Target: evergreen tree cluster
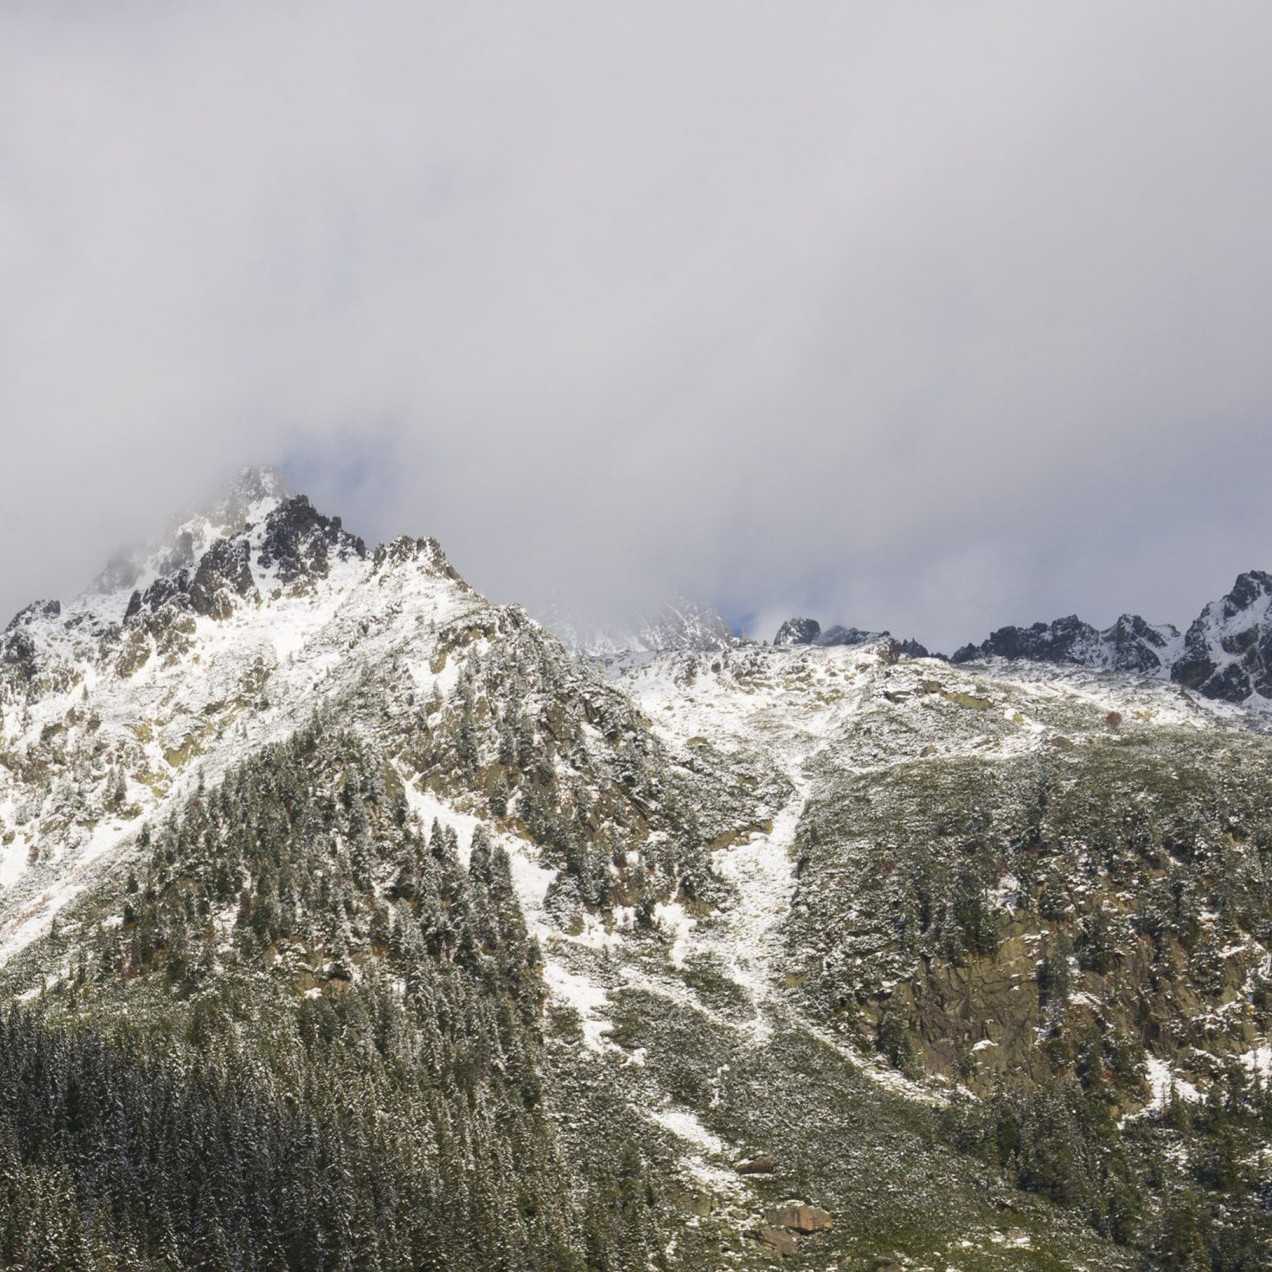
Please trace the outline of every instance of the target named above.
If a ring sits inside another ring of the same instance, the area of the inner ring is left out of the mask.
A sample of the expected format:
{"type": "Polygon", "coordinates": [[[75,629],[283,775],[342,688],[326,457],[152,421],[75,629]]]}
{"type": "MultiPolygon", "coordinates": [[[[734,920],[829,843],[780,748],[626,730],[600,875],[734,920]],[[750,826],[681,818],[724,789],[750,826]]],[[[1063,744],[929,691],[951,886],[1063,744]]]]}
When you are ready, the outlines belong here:
{"type": "Polygon", "coordinates": [[[415,824],[395,771],[378,750],[322,718],[284,744],[267,749],[188,802],[181,816],[143,836],[143,857],[119,884],[119,915],[84,934],[68,923],[48,939],[73,948],[65,975],[25,1012],[11,1011],[0,1034],[0,1177],[0,1264],[78,1268],[528,1269],[621,1272],[647,1267],[656,1241],[655,1200],[639,1158],[583,1179],[563,1162],[543,1092],[542,980],[538,946],[528,937],[503,846],[479,826],[464,866],[455,831],[435,823],[427,835],[415,824]]]}
{"type": "Polygon", "coordinates": [[[1057,1078],[1028,1088],[999,1086],[987,1100],[958,1102],[943,1114],[944,1133],[956,1147],[1000,1166],[1011,1184],[1081,1213],[1100,1234],[1141,1251],[1145,1268],[1160,1272],[1254,1272],[1265,1267],[1272,1244],[1272,1186],[1261,1166],[1261,1149],[1272,1126],[1272,1090],[1234,1061],[1201,1105],[1191,1106],[1174,1095],[1154,1116],[1136,1121],[1127,1134],[1120,1134],[1105,1090],[1098,1084],[1057,1078]],[[1183,1169],[1170,1170],[1171,1160],[1185,1162],[1183,1169]]]}
{"type": "MultiPolygon", "coordinates": [[[[1167,734],[1156,749],[1138,747],[1129,739],[1098,742],[1070,760],[1035,755],[1005,764],[970,760],[899,767],[882,780],[864,780],[818,808],[802,830],[795,933],[820,955],[816,998],[823,1009],[853,1012],[885,999],[896,982],[910,983],[916,1003],[909,1027],[920,1034],[918,998],[930,983],[993,965],[1005,938],[1025,936],[1037,949],[1036,1020],[1027,1022],[1057,1036],[1067,1031],[1070,995],[1087,988],[1113,1013],[1117,1033],[1167,1054],[1188,1045],[1223,1051],[1224,1029],[1237,1049],[1249,1047],[1247,1025],[1264,1029],[1272,1020],[1272,981],[1258,949],[1272,946],[1272,751],[1259,739],[1200,740],[1167,734]],[[1219,1013],[1237,995],[1249,1011],[1219,1013]],[[1243,753],[1239,766],[1223,748],[1243,753]]],[[[1080,1041],[1071,1038],[1051,1053],[1066,1066],[1076,1063],[1080,1041]]],[[[883,1051],[907,1056],[921,1044],[898,1045],[894,1019],[883,1051]]],[[[1128,1093],[1140,1083],[1133,1067],[1126,1072],[1128,1093]]]]}
{"type": "Polygon", "coordinates": [[[629,702],[564,653],[559,643],[515,610],[500,610],[486,617],[487,626],[443,631],[438,649],[458,666],[453,686],[446,696],[437,691],[419,707],[409,758],[423,781],[454,793],[480,792],[490,816],[537,844],[560,873],[557,902],[597,909],[625,905],[648,915],[656,903],[682,892],[688,900],[710,888],[706,839],[738,824],[746,810],[725,797],[721,775],[684,772],[640,720],[629,702]]]}

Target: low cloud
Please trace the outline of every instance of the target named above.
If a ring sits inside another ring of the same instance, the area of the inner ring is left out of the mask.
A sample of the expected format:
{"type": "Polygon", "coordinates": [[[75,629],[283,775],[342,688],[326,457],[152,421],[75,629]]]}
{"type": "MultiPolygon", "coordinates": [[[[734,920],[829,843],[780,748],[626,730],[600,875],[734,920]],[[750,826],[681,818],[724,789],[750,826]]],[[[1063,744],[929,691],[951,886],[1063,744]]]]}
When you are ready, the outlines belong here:
{"type": "Polygon", "coordinates": [[[1264,7],[1148,3],[924,6],[831,3],[463,4],[164,5],[11,5],[0,70],[0,608],[83,586],[115,544],[144,536],[242,462],[276,462],[369,537],[433,532],[472,582],[496,597],[608,616],[687,592],[767,630],[786,610],[906,633],[949,647],[996,624],[1077,611],[1102,624],[1128,608],[1184,623],[1241,568],[1271,567],[1272,123],[1272,13],[1264,7]]]}

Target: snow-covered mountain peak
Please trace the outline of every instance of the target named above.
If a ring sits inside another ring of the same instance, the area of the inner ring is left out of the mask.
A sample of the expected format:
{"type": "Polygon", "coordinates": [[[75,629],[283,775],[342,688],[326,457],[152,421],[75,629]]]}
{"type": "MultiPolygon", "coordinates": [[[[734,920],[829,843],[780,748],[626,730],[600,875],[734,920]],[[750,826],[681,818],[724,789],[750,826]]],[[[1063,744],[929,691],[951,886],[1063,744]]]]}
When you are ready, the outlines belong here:
{"type": "Polygon", "coordinates": [[[555,610],[544,615],[544,625],[558,636],[566,646],[576,652],[608,664],[646,658],[653,655],[683,652],[718,652],[736,646],[740,641],[721,614],[710,606],[678,596],[650,613],[611,625],[581,623],[555,610]]]}
{"type": "Polygon", "coordinates": [[[961,663],[997,657],[1009,661],[1023,660],[1167,677],[1180,648],[1179,630],[1169,624],[1153,624],[1136,614],[1124,613],[1110,626],[1101,630],[1073,615],[1024,627],[1008,626],[997,629],[979,645],[969,644],[954,652],[953,662],[961,663]]]}
{"type": "Polygon", "coordinates": [[[1257,569],[1239,574],[1228,594],[1206,605],[1185,635],[1183,654],[1172,670],[1172,678],[1182,684],[1206,695],[1234,702],[1251,702],[1272,699],[1272,575],[1257,569]]]}
{"type": "MultiPolygon", "coordinates": [[[[766,1267],[772,1251],[857,1258],[843,1234],[867,1228],[883,1195],[913,1197],[944,1226],[907,1264],[1007,1269],[1020,1245],[984,1236],[982,1169],[933,1152],[932,1127],[993,1109],[1006,1079],[1092,1074],[1117,1091],[1104,1136],[1140,1117],[1151,1130],[1174,1065],[1189,1083],[1266,1053],[1266,892],[1258,858],[1272,786],[1272,753],[1245,708],[1182,691],[1166,677],[1185,638],[1128,613],[1101,631],[1075,617],[1000,631],[957,663],[881,633],[794,619],[772,645],[736,638],[713,611],[679,602],[635,626],[607,658],[576,657],[518,607],[488,603],[454,571],[435,539],[398,537],[374,549],[266,474],[247,473],[230,496],[183,524],[130,581],[70,603],[33,603],[0,634],[0,979],[22,1002],[138,1021],[150,1002],[168,1040],[218,1002],[250,1004],[257,1016],[233,1023],[244,1044],[329,1021],[409,1020],[433,1030],[448,1012],[473,1055],[469,1023],[489,1022],[492,1064],[561,1121],[550,1187],[563,1192],[559,1162],[588,1164],[601,1127],[645,1152],[668,1204],[657,1216],[668,1267],[766,1267]],[[819,1224],[794,1236],[765,1227],[795,1179],[819,1224]],[[435,994],[433,984],[509,985],[525,985],[497,1011],[435,994]],[[1161,1026],[1149,1054],[1138,1041],[1146,1002],[1161,1026]],[[496,1029],[516,1019],[527,1026],[506,1048],[496,1029]],[[946,1107],[935,1122],[899,1098],[946,1107]],[[792,1091],[810,1115],[791,1118],[792,1091]]],[[[1205,611],[1188,640],[1249,672],[1269,625],[1272,577],[1252,573],[1205,611]]],[[[1102,1246],[1073,1266],[1113,1267],[1102,1246]]],[[[380,1052],[359,1042],[358,1066],[380,1052]]]]}
{"type": "Polygon", "coordinates": [[[399,538],[369,553],[362,540],[316,510],[304,495],[288,495],[273,475],[250,470],[210,511],[187,520],[164,548],[152,551],[134,587],[88,592],[66,607],[46,601],[27,607],[0,637],[0,794],[0,938],[23,943],[147,819],[179,799],[198,772],[213,776],[258,746],[289,735],[322,703],[345,694],[389,659],[403,660],[406,697],[438,680],[432,667],[451,624],[493,609],[459,577],[434,539],[399,538]],[[56,877],[60,892],[41,892],[56,877]]]}
{"type": "Polygon", "coordinates": [[[281,475],[271,467],[242,467],[230,484],[201,507],[188,513],[151,544],[115,554],[84,594],[99,609],[102,599],[146,589],[159,578],[176,574],[181,568],[193,569],[209,547],[219,539],[242,534],[248,527],[262,523],[272,511],[292,497],[281,475]]]}

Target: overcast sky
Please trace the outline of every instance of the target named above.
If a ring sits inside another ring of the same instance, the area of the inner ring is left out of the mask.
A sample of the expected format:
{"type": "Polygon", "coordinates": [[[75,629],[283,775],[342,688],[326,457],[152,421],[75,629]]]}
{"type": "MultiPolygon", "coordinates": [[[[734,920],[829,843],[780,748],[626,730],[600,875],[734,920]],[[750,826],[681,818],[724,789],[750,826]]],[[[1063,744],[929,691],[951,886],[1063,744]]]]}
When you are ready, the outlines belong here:
{"type": "Polygon", "coordinates": [[[770,634],[784,612],[914,634],[947,648],[998,625],[1077,611],[1102,625],[1127,608],[1184,624],[1242,568],[1272,568],[1272,5],[1252,3],[895,4],[780,0],[361,3],[9,3],[0,10],[0,609],[81,589],[116,544],[149,534],[231,466],[277,462],[367,538],[432,532],[472,583],[496,598],[614,613],[685,591],[770,634]]]}

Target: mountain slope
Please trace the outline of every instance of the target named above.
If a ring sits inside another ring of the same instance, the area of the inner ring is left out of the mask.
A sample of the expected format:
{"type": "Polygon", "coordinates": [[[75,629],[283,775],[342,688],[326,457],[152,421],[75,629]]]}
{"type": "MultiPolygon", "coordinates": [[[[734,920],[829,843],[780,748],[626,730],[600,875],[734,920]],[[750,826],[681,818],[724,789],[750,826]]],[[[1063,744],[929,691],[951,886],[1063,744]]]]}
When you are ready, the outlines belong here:
{"type": "Polygon", "coordinates": [[[1268,1233],[1253,1165],[1267,1138],[1272,745],[1242,708],[1189,695],[1163,677],[1029,659],[954,666],[883,638],[776,646],[670,637],[597,666],[512,607],[489,604],[458,576],[434,541],[403,538],[372,550],[267,473],[247,472],[234,491],[148,551],[112,565],[84,598],[28,608],[0,644],[0,1000],[23,1005],[0,1035],[0,1169],[24,1202],[0,1209],[0,1254],[11,1262],[141,1266],[696,1269],[757,1266],[998,1268],[1171,1267],[1183,1241],[1203,1244],[1216,1267],[1256,1267],[1268,1233]]]}

